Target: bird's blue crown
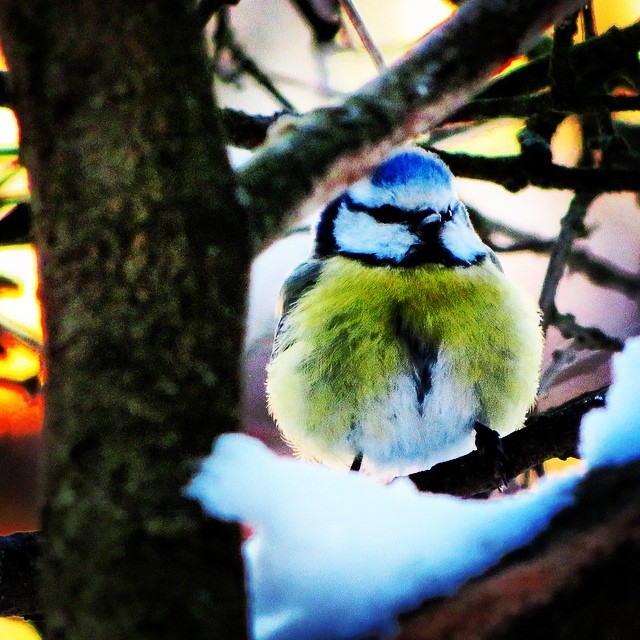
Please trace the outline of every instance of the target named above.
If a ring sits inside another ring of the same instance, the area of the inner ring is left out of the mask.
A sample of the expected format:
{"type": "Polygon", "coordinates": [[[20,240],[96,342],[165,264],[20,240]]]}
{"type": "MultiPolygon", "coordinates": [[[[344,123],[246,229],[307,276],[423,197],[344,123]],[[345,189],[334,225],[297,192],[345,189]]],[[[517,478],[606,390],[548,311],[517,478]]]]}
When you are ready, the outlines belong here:
{"type": "Polygon", "coordinates": [[[400,152],[382,163],[373,173],[370,178],[371,184],[377,187],[384,188],[415,182],[419,182],[427,188],[431,186],[443,186],[450,187],[452,180],[452,174],[446,165],[434,155],[418,149],[413,149],[400,152]]]}

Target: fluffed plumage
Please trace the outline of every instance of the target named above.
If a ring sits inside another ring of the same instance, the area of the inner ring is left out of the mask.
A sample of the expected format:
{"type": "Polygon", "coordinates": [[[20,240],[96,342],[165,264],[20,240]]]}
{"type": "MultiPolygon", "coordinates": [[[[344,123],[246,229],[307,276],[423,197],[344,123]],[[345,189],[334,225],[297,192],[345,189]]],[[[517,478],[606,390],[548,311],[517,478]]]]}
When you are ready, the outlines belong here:
{"type": "Polygon", "coordinates": [[[268,369],[267,386],[269,406],[283,434],[301,457],[347,467],[359,453],[363,455],[362,470],[387,479],[423,469],[474,449],[474,425],[477,421],[504,435],[520,426],[536,395],[542,340],[536,304],[505,277],[493,252],[480,241],[455,194],[450,170],[435,156],[413,148],[392,156],[367,178],[351,187],[325,208],[317,228],[314,255],[294,271],[283,287],[281,316],[268,369]]]}

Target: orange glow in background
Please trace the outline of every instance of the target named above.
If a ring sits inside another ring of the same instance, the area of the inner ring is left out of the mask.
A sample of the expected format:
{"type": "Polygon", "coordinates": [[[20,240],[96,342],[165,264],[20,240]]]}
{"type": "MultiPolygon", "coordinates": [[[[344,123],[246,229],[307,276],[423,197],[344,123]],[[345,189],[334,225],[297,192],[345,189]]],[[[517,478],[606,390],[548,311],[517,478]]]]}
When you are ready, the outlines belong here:
{"type": "Polygon", "coordinates": [[[43,375],[41,351],[43,336],[40,307],[37,295],[38,280],[35,250],[29,245],[12,247],[0,247],[0,273],[18,283],[18,290],[8,289],[0,290],[0,435],[23,435],[37,433],[41,428],[44,407],[42,393],[32,396],[20,383],[43,375]]]}
{"type": "MultiPolygon", "coordinates": [[[[0,275],[17,283],[17,288],[0,287],[0,436],[33,434],[40,431],[43,417],[43,403],[41,394],[32,397],[19,383],[43,374],[41,352],[43,333],[40,308],[37,296],[38,282],[35,250],[29,245],[11,247],[0,247],[0,275]]],[[[10,212],[18,201],[28,200],[29,188],[26,170],[20,166],[18,160],[19,128],[15,113],[7,108],[0,108],[0,218],[10,212]]],[[[7,70],[6,60],[0,48],[0,69],[7,70]]]]}
{"type": "MultiPolygon", "coordinates": [[[[19,384],[42,374],[41,348],[43,337],[40,307],[37,295],[38,282],[35,250],[29,245],[11,247],[0,247],[0,274],[18,284],[17,288],[0,288],[0,436],[33,434],[40,431],[43,417],[43,401],[41,393],[33,397],[19,384]]],[[[0,107],[0,218],[9,213],[17,203],[28,199],[29,189],[26,170],[19,165],[17,152],[19,140],[19,129],[16,117],[12,110],[0,107]]],[[[0,50],[0,67],[6,70],[6,64],[0,50]]]]}

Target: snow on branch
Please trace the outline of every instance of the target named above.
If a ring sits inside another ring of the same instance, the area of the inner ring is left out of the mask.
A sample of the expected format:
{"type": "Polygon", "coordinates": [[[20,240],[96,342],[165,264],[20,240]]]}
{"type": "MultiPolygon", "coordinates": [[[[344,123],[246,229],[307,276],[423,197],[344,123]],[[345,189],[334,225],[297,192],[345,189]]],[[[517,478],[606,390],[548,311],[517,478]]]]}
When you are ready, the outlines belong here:
{"type": "MultiPolygon", "coordinates": [[[[494,637],[500,623],[526,623],[531,610],[546,604],[555,593],[574,591],[589,569],[607,570],[606,562],[624,551],[637,567],[640,563],[640,412],[636,403],[640,393],[640,339],[633,339],[614,360],[614,380],[605,407],[591,411],[582,422],[580,450],[584,465],[542,479],[533,489],[488,501],[464,500],[450,496],[419,493],[404,479],[385,486],[361,475],[275,456],[258,441],[237,433],[222,435],[187,491],[217,518],[247,523],[253,531],[243,547],[253,636],[257,640],[348,638],[397,632],[397,616],[433,599],[446,598],[419,611],[416,625],[404,627],[403,640],[443,637],[494,637]],[[469,624],[469,615],[475,632],[472,636],[449,631],[469,624]],[[444,609],[444,618],[430,618],[440,604],[444,609]]],[[[576,619],[584,618],[584,601],[581,612],[576,604],[576,619]]]]}
{"type": "MultiPolygon", "coordinates": [[[[558,407],[530,416],[523,429],[514,432],[503,439],[504,447],[516,474],[552,457],[564,458],[577,455],[578,431],[581,418],[591,409],[603,406],[607,387],[584,394],[558,407]]],[[[15,534],[0,538],[0,616],[15,615],[34,617],[41,616],[39,596],[35,588],[38,571],[37,561],[40,555],[41,539],[39,532],[15,534]]],[[[422,491],[460,496],[471,496],[496,487],[493,472],[484,468],[475,450],[462,457],[436,465],[429,470],[411,475],[411,481],[422,491]]]]}
{"type": "Polygon", "coordinates": [[[482,577],[466,584],[451,598],[425,602],[419,610],[402,617],[397,640],[432,640],[436,638],[472,638],[476,640],[503,638],[528,639],[559,636],[553,634],[560,630],[564,638],[638,638],[638,592],[629,586],[635,583],[640,566],[640,461],[623,466],[598,470],[587,475],[577,488],[573,505],[554,518],[545,532],[530,544],[508,555],[482,577]]]}

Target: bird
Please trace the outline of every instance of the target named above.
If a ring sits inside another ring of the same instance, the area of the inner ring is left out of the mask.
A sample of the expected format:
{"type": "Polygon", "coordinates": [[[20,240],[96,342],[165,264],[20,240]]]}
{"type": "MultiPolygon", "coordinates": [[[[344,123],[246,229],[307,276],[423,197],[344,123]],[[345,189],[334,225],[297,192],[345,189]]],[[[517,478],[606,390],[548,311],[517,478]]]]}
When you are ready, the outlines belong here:
{"type": "Polygon", "coordinates": [[[266,377],[267,405],[282,435],[300,458],[361,472],[387,481],[428,468],[486,445],[489,457],[500,456],[500,438],[520,427],[536,398],[543,342],[539,309],[529,294],[507,278],[495,253],[484,243],[473,228],[466,208],[457,196],[451,171],[437,155],[417,147],[404,147],[387,156],[367,177],[353,184],[324,207],[316,226],[311,257],[295,268],[282,286],[277,327],[266,377]]]}

